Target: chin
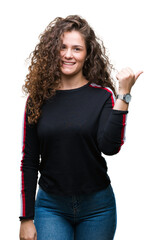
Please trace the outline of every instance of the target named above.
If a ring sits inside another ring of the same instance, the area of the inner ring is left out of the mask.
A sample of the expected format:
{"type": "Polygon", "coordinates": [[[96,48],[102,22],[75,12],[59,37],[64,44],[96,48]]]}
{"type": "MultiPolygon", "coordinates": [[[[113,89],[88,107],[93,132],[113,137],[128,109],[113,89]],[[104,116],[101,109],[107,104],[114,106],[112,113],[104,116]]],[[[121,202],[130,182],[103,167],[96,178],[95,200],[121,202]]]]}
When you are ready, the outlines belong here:
{"type": "Polygon", "coordinates": [[[61,68],[61,73],[64,75],[74,75],[78,73],[79,71],[74,70],[76,71],[66,71],[62,69],[61,68]]]}
{"type": "Polygon", "coordinates": [[[75,74],[75,72],[71,72],[61,71],[62,74],[66,75],[70,75],[75,74]]]}

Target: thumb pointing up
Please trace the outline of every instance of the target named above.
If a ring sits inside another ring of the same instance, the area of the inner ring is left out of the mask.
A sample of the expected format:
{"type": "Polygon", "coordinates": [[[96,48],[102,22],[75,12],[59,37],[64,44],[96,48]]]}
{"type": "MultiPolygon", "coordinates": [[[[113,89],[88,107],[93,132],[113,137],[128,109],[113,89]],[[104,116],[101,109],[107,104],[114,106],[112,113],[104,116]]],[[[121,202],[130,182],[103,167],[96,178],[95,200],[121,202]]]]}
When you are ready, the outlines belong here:
{"type": "Polygon", "coordinates": [[[144,72],[142,70],[138,71],[135,75],[135,82],[138,78],[138,77],[144,72]]]}

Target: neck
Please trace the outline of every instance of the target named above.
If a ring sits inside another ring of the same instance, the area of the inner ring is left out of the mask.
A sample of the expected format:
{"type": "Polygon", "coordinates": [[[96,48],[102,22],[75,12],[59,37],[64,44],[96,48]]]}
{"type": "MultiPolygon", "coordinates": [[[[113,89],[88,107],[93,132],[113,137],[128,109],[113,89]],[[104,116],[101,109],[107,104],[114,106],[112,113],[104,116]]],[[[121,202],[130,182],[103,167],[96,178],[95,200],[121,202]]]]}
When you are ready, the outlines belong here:
{"type": "Polygon", "coordinates": [[[67,89],[76,88],[81,86],[87,83],[88,82],[85,77],[81,74],[71,76],[70,74],[70,76],[64,75],[62,73],[61,80],[61,85],[59,89],[61,88],[62,89],[67,89]]]}

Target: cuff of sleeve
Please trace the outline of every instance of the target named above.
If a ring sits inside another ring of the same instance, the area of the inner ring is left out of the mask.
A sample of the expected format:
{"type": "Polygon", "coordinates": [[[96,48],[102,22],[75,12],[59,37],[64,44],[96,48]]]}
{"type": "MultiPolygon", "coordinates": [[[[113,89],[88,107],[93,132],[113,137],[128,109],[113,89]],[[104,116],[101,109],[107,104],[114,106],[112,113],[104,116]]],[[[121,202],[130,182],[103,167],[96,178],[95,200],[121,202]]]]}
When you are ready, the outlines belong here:
{"type": "Polygon", "coordinates": [[[20,221],[25,220],[34,220],[34,217],[19,217],[19,219],[20,221]]]}
{"type": "Polygon", "coordinates": [[[124,111],[125,110],[119,110],[113,109],[113,114],[118,115],[124,114],[128,114],[130,112],[128,110],[124,111]]]}

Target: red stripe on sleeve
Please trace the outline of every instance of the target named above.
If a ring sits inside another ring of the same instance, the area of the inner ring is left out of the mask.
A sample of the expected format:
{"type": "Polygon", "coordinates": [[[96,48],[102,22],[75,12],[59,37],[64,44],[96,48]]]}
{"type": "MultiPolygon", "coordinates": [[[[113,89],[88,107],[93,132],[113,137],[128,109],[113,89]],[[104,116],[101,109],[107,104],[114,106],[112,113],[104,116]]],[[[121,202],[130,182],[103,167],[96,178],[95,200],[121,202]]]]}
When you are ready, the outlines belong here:
{"type": "Polygon", "coordinates": [[[126,120],[126,114],[123,114],[123,116],[122,125],[123,125],[121,133],[121,144],[119,148],[118,153],[120,151],[121,147],[124,143],[124,141],[125,135],[124,137],[125,132],[126,120]]]}
{"type": "Polygon", "coordinates": [[[93,83],[89,85],[91,86],[89,87],[91,87],[97,88],[104,89],[110,93],[111,94],[112,108],[114,107],[115,101],[115,97],[113,91],[108,87],[104,87],[97,85],[93,83]]]}
{"type": "MultiPolygon", "coordinates": [[[[25,206],[26,199],[25,198],[25,192],[24,177],[23,166],[25,155],[25,147],[26,131],[26,107],[25,105],[24,118],[23,133],[23,146],[22,150],[23,152],[23,156],[21,161],[21,165],[20,169],[22,173],[21,176],[21,184],[22,182],[21,189],[22,205],[22,216],[25,216],[26,215],[25,206]]],[[[26,100],[26,104],[27,106],[27,102],[26,100]]],[[[28,98],[27,99],[28,101],[28,98]]]]}
{"type": "Polygon", "coordinates": [[[25,210],[25,198],[24,185],[24,174],[22,171],[22,205],[23,203],[22,210],[22,216],[25,216],[26,215],[25,210]]]}
{"type": "Polygon", "coordinates": [[[111,90],[108,88],[102,88],[108,91],[110,94],[111,92],[111,96],[112,106],[113,109],[115,103],[113,95],[112,90],[111,90]]]}
{"type": "Polygon", "coordinates": [[[124,143],[124,136],[125,138],[124,134],[126,122],[126,116],[127,115],[123,114],[123,124],[122,122],[123,126],[121,134],[121,147],[124,143]]]}

